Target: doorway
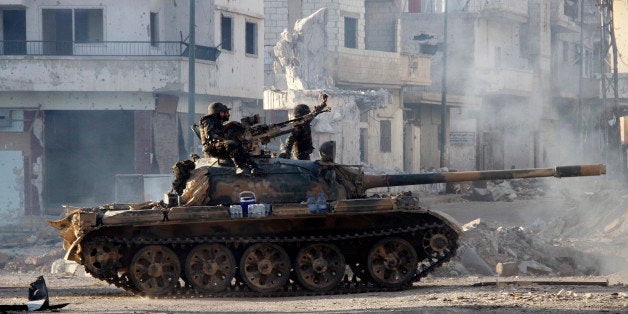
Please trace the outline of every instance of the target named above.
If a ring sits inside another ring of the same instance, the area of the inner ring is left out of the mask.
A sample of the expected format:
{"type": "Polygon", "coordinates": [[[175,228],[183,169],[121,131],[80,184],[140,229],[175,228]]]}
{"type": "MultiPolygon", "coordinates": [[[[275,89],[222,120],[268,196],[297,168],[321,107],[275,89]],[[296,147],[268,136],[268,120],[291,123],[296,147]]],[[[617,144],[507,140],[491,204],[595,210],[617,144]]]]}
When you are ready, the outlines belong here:
{"type": "Polygon", "coordinates": [[[94,206],[114,202],[114,179],[116,174],[125,174],[134,173],[134,118],[133,111],[67,111],[60,110],[56,111],[47,111],[45,115],[45,126],[44,201],[46,208],[54,209],[59,208],[61,204],[70,204],[78,206],[94,206]]]}

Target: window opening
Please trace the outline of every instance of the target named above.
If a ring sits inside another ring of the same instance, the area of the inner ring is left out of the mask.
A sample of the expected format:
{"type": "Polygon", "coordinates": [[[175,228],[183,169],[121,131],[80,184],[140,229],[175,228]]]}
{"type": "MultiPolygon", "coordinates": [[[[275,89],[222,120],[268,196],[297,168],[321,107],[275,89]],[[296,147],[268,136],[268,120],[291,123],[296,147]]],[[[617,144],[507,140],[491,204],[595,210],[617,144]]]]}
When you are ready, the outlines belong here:
{"type": "Polygon", "coordinates": [[[245,50],[246,54],[256,55],[257,53],[257,24],[255,23],[250,22],[246,22],[245,27],[245,50]]]}
{"type": "Polygon", "coordinates": [[[391,152],[391,142],[392,138],[391,133],[391,121],[389,120],[381,120],[380,123],[380,151],[383,152],[391,152]]]}
{"type": "Polygon", "coordinates": [[[157,46],[158,44],[159,38],[158,29],[159,31],[158,20],[158,13],[154,12],[150,12],[150,36],[151,46],[157,46]]]}
{"type": "Polygon", "coordinates": [[[344,18],[345,24],[345,32],[344,30],[345,38],[345,47],[348,48],[357,48],[357,19],[355,18],[346,17],[344,18]]]}
{"type": "Polygon", "coordinates": [[[75,31],[75,42],[103,42],[103,9],[76,9],[74,13],[75,31]]]}
{"type": "Polygon", "coordinates": [[[367,139],[368,141],[368,129],[366,128],[360,128],[359,148],[360,150],[360,161],[363,162],[367,162],[367,158],[368,144],[367,139]]]}
{"type": "Polygon", "coordinates": [[[422,1],[420,0],[409,0],[409,13],[420,13],[422,12],[421,7],[422,9],[422,1]]]}
{"type": "Polygon", "coordinates": [[[232,18],[230,17],[225,16],[221,16],[221,49],[224,50],[231,51],[233,50],[232,39],[232,18]]]}

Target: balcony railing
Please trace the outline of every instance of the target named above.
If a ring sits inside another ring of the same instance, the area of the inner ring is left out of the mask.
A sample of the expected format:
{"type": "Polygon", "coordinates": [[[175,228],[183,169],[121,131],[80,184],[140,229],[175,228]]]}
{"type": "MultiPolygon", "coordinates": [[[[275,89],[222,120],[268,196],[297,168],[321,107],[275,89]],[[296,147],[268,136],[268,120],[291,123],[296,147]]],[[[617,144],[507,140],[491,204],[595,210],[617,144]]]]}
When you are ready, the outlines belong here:
{"type": "MultiPolygon", "coordinates": [[[[184,42],[170,41],[155,42],[133,41],[115,41],[93,42],[58,41],[0,41],[0,55],[29,55],[52,56],[188,56],[188,44],[184,42]]],[[[195,56],[196,58],[205,60],[216,61],[220,53],[216,47],[212,47],[196,45],[195,56]]]]}

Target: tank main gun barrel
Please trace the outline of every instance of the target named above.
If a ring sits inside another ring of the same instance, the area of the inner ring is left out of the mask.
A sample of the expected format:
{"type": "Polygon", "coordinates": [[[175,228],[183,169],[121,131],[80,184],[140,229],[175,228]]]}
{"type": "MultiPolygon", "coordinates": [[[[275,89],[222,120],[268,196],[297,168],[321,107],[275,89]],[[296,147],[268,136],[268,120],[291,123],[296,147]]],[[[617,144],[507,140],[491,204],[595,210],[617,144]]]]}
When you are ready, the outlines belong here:
{"type": "Polygon", "coordinates": [[[363,184],[363,188],[366,189],[381,187],[428,184],[439,183],[471,181],[494,180],[499,180],[542,177],[559,177],[596,176],[606,174],[606,166],[603,164],[592,164],[588,165],[560,166],[553,168],[542,168],[499,170],[450,172],[438,173],[407,174],[385,175],[364,175],[363,184]]]}

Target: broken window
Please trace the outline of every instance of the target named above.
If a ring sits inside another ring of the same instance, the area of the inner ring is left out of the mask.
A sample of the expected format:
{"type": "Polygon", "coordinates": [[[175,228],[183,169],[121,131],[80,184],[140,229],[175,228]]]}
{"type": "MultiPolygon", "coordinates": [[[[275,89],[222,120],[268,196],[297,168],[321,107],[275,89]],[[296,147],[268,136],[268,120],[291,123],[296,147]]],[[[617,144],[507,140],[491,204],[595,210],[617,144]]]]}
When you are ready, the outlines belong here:
{"type": "Polygon", "coordinates": [[[392,138],[391,133],[391,121],[389,120],[381,120],[380,123],[380,152],[391,152],[391,142],[392,138]]]}
{"type": "Polygon", "coordinates": [[[344,33],[345,37],[344,42],[344,46],[347,48],[357,48],[357,18],[345,17],[344,20],[344,24],[345,28],[344,33]]]}
{"type": "Polygon", "coordinates": [[[158,22],[158,13],[152,12],[150,14],[150,37],[151,45],[153,46],[157,46],[159,40],[159,36],[158,29],[159,31],[158,22]]]}
{"type": "Polygon", "coordinates": [[[369,111],[365,110],[364,110],[360,112],[360,122],[368,123],[368,115],[369,111]]]}
{"type": "Polygon", "coordinates": [[[576,0],[564,0],[564,14],[574,20],[578,18],[579,11],[578,4],[576,0]]]}
{"type": "Polygon", "coordinates": [[[103,9],[76,9],[74,13],[75,17],[75,23],[74,27],[75,33],[75,42],[103,42],[103,9]]]}
{"type": "Polygon", "coordinates": [[[232,22],[232,18],[230,17],[225,16],[221,16],[221,46],[222,50],[231,51],[233,50],[232,22]]]}
{"type": "Polygon", "coordinates": [[[257,53],[257,24],[255,23],[250,22],[246,22],[245,29],[245,50],[246,54],[256,55],[257,53]]]}
{"type": "Polygon", "coordinates": [[[520,56],[524,58],[526,58],[529,54],[529,24],[522,24],[519,30],[519,42],[520,56]]]}

